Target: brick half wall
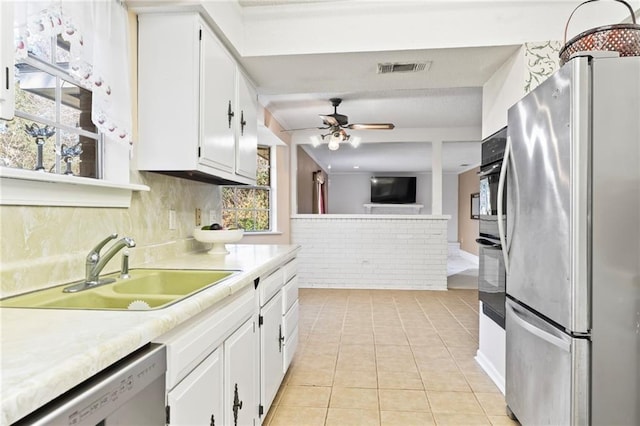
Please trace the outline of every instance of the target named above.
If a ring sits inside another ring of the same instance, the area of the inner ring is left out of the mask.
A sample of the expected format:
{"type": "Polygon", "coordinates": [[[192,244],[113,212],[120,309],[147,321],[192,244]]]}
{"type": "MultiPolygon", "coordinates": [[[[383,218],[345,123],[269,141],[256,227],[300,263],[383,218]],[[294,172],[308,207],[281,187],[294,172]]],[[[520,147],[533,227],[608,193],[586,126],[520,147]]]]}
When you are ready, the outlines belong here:
{"type": "Polygon", "coordinates": [[[297,215],[291,218],[292,243],[302,245],[302,250],[298,253],[299,265],[298,274],[300,287],[339,288],[396,289],[447,290],[447,223],[450,216],[394,215],[297,215]]]}

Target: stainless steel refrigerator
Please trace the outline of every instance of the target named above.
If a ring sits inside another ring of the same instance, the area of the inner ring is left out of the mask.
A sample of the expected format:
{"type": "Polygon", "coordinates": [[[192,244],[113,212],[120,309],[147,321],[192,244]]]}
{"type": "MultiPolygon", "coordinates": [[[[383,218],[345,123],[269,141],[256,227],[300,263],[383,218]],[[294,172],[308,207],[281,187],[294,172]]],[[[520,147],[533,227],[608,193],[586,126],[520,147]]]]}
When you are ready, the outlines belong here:
{"type": "Polygon", "coordinates": [[[506,330],[506,400],[508,408],[523,425],[640,425],[640,57],[610,58],[579,57],[571,60],[508,111],[508,145],[502,182],[508,181],[506,193],[508,230],[500,229],[507,273],[506,330]]]}

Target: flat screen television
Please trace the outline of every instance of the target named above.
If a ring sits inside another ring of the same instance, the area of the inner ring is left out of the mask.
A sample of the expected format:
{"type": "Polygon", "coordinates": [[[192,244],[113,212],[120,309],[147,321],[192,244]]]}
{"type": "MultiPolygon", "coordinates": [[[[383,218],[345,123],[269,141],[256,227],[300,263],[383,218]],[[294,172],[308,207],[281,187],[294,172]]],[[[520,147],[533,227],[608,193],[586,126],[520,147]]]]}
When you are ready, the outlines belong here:
{"type": "Polygon", "coordinates": [[[381,176],[371,178],[371,203],[390,204],[408,204],[416,202],[416,177],[395,177],[381,176]]]}

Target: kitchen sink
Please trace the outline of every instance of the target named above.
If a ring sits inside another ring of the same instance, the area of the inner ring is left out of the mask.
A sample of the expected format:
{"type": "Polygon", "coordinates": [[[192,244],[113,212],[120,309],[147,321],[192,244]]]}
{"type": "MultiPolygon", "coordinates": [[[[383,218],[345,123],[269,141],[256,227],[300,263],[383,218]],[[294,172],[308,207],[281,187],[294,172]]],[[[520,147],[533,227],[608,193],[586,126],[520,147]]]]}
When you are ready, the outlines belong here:
{"type": "Polygon", "coordinates": [[[114,292],[124,294],[161,294],[186,295],[218,282],[230,276],[234,271],[179,270],[153,270],[135,269],[130,271],[130,278],[120,280],[112,285],[114,292]]]}
{"type": "MultiPolygon", "coordinates": [[[[206,288],[219,283],[238,271],[187,270],[131,269],[128,278],[120,278],[118,273],[100,277],[103,278],[114,278],[116,282],[73,293],[67,293],[62,291],[74,283],[66,284],[0,300],[0,307],[65,309],[128,310],[131,303],[138,300],[146,303],[149,307],[142,305],[142,309],[159,309],[186,298],[206,288]]],[[[139,310],[139,304],[131,306],[135,310],[139,310]]]]}

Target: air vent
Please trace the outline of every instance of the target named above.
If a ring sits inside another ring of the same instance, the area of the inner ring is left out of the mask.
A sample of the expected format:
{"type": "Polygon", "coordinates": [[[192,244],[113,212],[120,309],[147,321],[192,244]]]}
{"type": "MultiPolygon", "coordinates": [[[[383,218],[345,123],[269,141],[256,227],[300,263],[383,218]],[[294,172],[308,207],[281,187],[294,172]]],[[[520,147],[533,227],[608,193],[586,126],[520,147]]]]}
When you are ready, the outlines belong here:
{"type": "Polygon", "coordinates": [[[431,61],[427,62],[405,63],[378,63],[378,74],[406,72],[413,72],[428,71],[431,65],[431,61]]]}

